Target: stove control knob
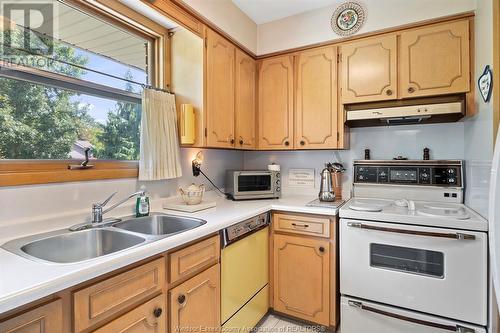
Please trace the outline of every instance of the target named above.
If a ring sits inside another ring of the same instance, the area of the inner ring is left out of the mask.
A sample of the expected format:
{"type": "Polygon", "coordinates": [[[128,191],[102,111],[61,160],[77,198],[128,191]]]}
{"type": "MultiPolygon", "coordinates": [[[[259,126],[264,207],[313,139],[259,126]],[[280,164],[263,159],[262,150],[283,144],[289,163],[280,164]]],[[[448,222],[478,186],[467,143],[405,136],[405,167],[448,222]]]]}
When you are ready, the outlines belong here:
{"type": "Polygon", "coordinates": [[[455,174],[455,169],[450,168],[450,169],[447,170],[448,174],[452,175],[455,174]]]}
{"type": "Polygon", "coordinates": [[[358,178],[360,180],[364,180],[364,176],[363,175],[359,175],[358,178]]]}
{"type": "Polygon", "coordinates": [[[421,178],[424,179],[426,179],[430,176],[428,174],[424,172],[424,173],[421,174],[421,178]]]}
{"type": "Polygon", "coordinates": [[[455,178],[450,177],[450,178],[447,179],[448,183],[452,184],[456,182],[455,178]]]}
{"type": "Polygon", "coordinates": [[[278,185],[280,184],[280,180],[278,178],[276,181],[277,186],[278,185]]]}

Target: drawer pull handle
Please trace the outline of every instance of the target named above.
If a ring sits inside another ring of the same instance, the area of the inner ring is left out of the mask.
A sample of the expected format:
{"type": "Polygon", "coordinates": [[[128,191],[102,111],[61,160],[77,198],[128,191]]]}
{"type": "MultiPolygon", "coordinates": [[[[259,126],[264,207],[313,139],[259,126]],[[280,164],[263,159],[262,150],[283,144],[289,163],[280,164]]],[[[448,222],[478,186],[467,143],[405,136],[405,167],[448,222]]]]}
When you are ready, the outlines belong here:
{"type": "Polygon", "coordinates": [[[153,313],[154,317],[159,318],[162,314],[163,310],[162,312],[162,308],[155,308],[153,311],[153,313]]]}
{"type": "Polygon", "coordinates": [[[183,304],[186,302],[186,296],[184,294],[180,294],[182,295],[179,295],[177,301],[178,299],[178,303],[182,305],[183,304]]]}
{"type": "Polygon", "coordinates": [[[394,92],[390,89],[389,88],[386,92],[386,95],[391,96],[393,93],[394,92]]]}
{"type": "Polygon", "coordinates": [[[415,89],[413,87],[409,87],[407,91],[410,93],[416,92],[415,91],[415,89]]]}
{"type": "Polygon", "coordinates": [[[298,228],[307,228],[310,226],[307,224],[303,224],[305,225],[300,224],[292,223],[292,226],[298,228]]]}
{"type": "Polygon", "coordinates": [[[381,227],[355,222],[348,222],[347,225],[349,227],[370,230],[385,232],[405,234],[409,235],[430,237],[445,238],[459,240],[473,240],[477,237],[474,235],[462,233],[445,233],[431,232],[411,230],[393,228],[381,227]]]}
{"type": "Polygon", "coordinates": [[[399,314],[393,313],[373,307],[365,305],[361,302],[355,301],[348,301],[348,305],[362,310],[378,314],[384,316],[394,318],[400,320],[409,322],[424,326],[436,328],[452,332],[467,333],[473,333],[476,331],[470,328],[458,325],[447,325],[405,316],[399,314]]]}
{"type": "Polygon", "coordinates": [[[326,252],[325,251],[325,249],[322,245],[320,248],[319,246],[319,251],[322,253],[326,252]]]}
{"type": "Polygon", "coordinates": [[[285,146],[289,146],[289,141],[285,141],[284,144],[285,146]]]}
{"type": "Polygon", "coordinates": [[[241,145],[243,145],[244,141],[242,140],[240,140],[239,143],[241,145]]]}

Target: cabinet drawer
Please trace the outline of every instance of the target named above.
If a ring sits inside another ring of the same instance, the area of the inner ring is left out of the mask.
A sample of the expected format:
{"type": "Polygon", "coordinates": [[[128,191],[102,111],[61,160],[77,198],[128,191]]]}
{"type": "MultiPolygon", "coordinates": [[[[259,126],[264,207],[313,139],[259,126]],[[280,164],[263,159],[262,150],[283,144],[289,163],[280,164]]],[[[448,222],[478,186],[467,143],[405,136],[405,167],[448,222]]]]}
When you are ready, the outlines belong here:
{"type": "Polygon", "coordinates": [[[62,300],[57,300],[41,306],[5,321],[0,322],[0,332],[19,333],[30,332],[34,333],[39,332],[39,333],[48,332],[63,332],[62,300]]]}
{"type": "Polygon", "coordinates": [[[287,214],[275,213],[273,216],[274,230],[279,231],[298,234],[310,235],[315,236],[329,238],[330,234],[330,219],[326,217],[319,217],[299,215],[291,215],[287,214]]]}
{"type": "Polygon", "coordinates": [[[219,261],[220,253],[220,239],[218,235],[190,246],[169,254],[170,274],[170,282],[174,282],[191,275],[219,261]]]}
{"type": "Polygon", "coordinates": [[[164,333],[166,326],[165,296],[162,294],[130,311],[95,331],[92,333],[102,333],[117,332],[126,333],[130,332],[155,333],[164,333]]]}
{"type": "Polygon", "coordinates": [[[74,293],[74,326],[75,332],[79,332],[88,328],[108,318],[129,306],[136,304],[150,296],[160,292],[165,284],[165,270],[164,259],[158,259],[151,262],[115,276],[74,293]]]}

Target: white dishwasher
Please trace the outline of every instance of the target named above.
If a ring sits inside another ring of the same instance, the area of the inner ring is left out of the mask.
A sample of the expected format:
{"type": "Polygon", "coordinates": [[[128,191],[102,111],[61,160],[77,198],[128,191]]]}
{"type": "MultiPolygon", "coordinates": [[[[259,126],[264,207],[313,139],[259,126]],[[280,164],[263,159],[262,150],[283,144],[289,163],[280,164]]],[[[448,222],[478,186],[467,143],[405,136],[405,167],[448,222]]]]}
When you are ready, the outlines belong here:
{"type": "Polygon", "coordinates": [[[268,261],[269,255],[269,214],[265,213],[231,226],[222,231],[221,278],[221,322],[223,330],[235,329],[239,331],[247,331],[255,326],[268,311],[269,299],[268,283],[269,267],[268,261]]]}

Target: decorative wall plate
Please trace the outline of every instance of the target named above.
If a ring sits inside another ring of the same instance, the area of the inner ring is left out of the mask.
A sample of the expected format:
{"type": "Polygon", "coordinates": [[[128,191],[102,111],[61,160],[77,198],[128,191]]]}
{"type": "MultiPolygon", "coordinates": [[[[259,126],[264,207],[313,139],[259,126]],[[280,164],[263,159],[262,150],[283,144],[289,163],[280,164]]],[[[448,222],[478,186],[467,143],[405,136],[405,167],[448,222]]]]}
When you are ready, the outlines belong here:
{"type": "Polygon", "coordinates": [[[490,101],[492,90],[492,72],[489,65],[487,65],[482,75],[479,77],[478,82],[478,87],[480,92],[483,99],[486,103],[490,101]]]}
{"type": "Polygon", "coordinates": [[[355,2],[347,2],[340,5],[334,12],[331,19],[331,24],[333,31],[337,34],[341,36],[348,36],[353,34],[359,31],[365,20],[365,13],[363,7],[359,4],[355,2]]]}

